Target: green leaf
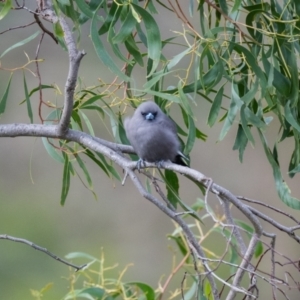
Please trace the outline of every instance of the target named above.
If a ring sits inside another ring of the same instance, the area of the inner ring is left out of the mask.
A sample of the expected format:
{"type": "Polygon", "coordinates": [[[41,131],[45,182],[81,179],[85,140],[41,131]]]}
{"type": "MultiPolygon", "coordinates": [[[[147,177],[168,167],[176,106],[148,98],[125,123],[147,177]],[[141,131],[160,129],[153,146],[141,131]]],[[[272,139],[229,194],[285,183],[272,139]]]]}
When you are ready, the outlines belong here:
{"type": "Polygon", "coordinates": [[[299,81],[298,62],[295,51],[295,46],[294,48],[295,42],[293,41],[285,41],[285,42],[281,47],[282,54],[284,58],[286,64],[291,78],[290,77],[291,85],[291,90],[289,95],[289,99],[291,102],[291,106],[296,106],[298,102],[299,98],[299,81]]]}
{"type": "Polygon", "coordinates": [[[267,91],[266,86],[267,88],[267,82],[266,77],[256,60],[252,53],[247,49],[244,47],[240,45],[235,43],[231,43],[231,44],[236,51],[241,55],[241,60],[242,58],[243,57],[250,66],[252,70],[258,78],[260,82],[260,84],[262,91],[262,96],[266,96],[267,98],[267,91]]]}
{"type": "MultiPolygon", "coordinates": [[[[73,110],[72,113],[72,119],[76,125],[77,128],[80,128],[81,131],[83,131],[83,128],[81,119],[77,111],[75,110],[73,110]]],[[[73,125],[72,128],[74,128],[73,125]]]]}
{"type": "Polygon", "coordinates": [[[8,95],[10,87],[10,85],[13,73],[11,73],[7,86],[3,95],[0,101],[0,115],[4,113],[5,111],[8,95]]]}
{"type": "Polygon", "coordinates": [[[290,190],[287,185],[285,181],[283,180],[280,169],[278,164],[274,158],[272,153],[267,144],[267,142],[264,135],[263,134],[259,128],[258,131],[262,143],[264,148],[264,150],[268,160],[272,167],[273,171],[273,175],[275,180],[276,188],[278,194],[281,200],[288,206],[294,209],[300,210],[300,201],[297,199],[291,196],[290,190]]]}
{"type": "Polygon", "coordinates": [[[7,49],[0,55],[0,59],[6,54],[12,50],[18,47],[22,46],[27,43],[29,42],[38,36],[40,32],[38,30],[37,32],[33,34],[29,37],[13,45],[7,49]]]}
{"type": "Polygon", "coordinates": [[[118,34],[115,35],[112,39],[113,43],[123,43],[132,33],[136,25],[136,19],[133,17],[131,12],[129,11],[127,14],[126,18],[122,24],[121,23],[121,28],[118,34]]]}
{"type": "MultiPolygon", "coordinates": [[[[167,170],[165,170],[165,176],[160,170],[159,172],[165,183],[168,192],[167,197],[171,204],[176,208],[178,203],[182,207],[186,213],[186,216],[190,216],[196,219],[202,223],[203,224],[202,220],[200,218],[195,210],[191,207],[186,204],[180,199],[179,194],[179,183],[177,175],[173,171],[167,170]]],[[[197,186],[204,192],[203,185],[196,181],[192,178],[188,176],[186,177],[193,181],[194,181],[197,186]]]]}
{"type": "Polygon", "coordinates": [[[259,80],[256,80],[254,84],[252,84],[250,89],[246,94],[241,97],[241,100],[247,105],[252,101],[256,94],[258,89],[259,84],[259,80]]]}
{"type": "Polygon", "coordinates": [[[250,130],[245,114],[245,111],[246,107],[244,104],[241,108],[240,114],[242,126],[246,136],[247,136],[247,138],[254,147],[255,142],[250,130]]]}
{"type": "Polygon", "coordinates": [[[122,119],[122,115],[120,114],[119,113],[118,120],[119,120],[118,125],[118,130],[120,139],[123,145],[124,144],[130,144],[127,138],[127,137],[124,127],[122,119]]]}
{"type": "Polygon", "coordinates": [[[91,123],[87,116],[81,111],[79,112],[87,126],[89,131],[90,135],[95,136],[95,135],[92,124],[91,123]]]}
{"type": "Polygon", "coordinates": [[[129,287],[137,287],[142,291],[146,298],[142,297],[139,297],[139,299],[154,300],[156,299],[155,294],[155,292],[152,287],[144,283],[140,282],[128,282],[124,284],[129,287]]]}
{"type": "Polygon", "coordinates": [[[177,206],[179,195],[179,183],[178,178],[176,173],[170,170],[165,170],[165,179],[167,191],[167,197],[171,204],[176,208],[177,206]]]}
{"type": "Polygon", "coordinates": [[[63,153],[64,162],[63,177],[62,187],[61,194],[61,200],[60,202],[62,206],[65,204],[65,201],[69,191],[70,185],[70,164],[69,159],[67,154],[63,153]]]}
{"type": "Polygon", "coordinates": [[[196,130],[193,118],[189,115],[188,116],[188,129],[189,129],[187,141],[184,150],[184,154],[189,155],[194,145],[196,136],[196,130]]]}
{"type": "MultiPolygon", "coordinates": [[[[168,235],[168,239],[169,238],[175,241],[179,250],[184,258],[184,256],[186,256],[189,250],[186,248],[186,244],[184,240],[183,240],[181,235],[177,236],[172,235],[168,235]]],[[[187,257],[186,262],[187,263],[188,263],[189,257],[187,257]]]]}
{"type": "MultiPolygon", "coordinates": [[[[138,64],[142,67],[144,66],[143,57],[141,53],[139,48],[137,47],[136,43],[132,34],[130,35],[129,35],[124,43],[127,50],[133,57],[138,64]]],[[[128,73],[127,74],[130,76],[128,73]]]]}
{"type": "Polygon", "coordinates": [[[182,52],[176,55],[168,62],[167,66],[166,66],[168,70],[170,70],[175,66],[190,52],[192,48],[192,46],[186,49],[182,52]]]}
{"type": "Polygon", "coordinates": [[[264,10],[260,9],[262,8],[254,5],[251,7],[251,11],[246,15],[246,19],[245,22],[247,26],[247,29],[252,38],[256,40],[256,29],[255,31],[256,26],[253,26],[253,23],[256,23],[256,18],[257,20],[260,16],[260,15],[265,13],[264,10]]]}
{"type": "MultiPolygon", "coordinates": [[[[89,18],[92,19],[93,15],[94,12],[90,9],[89,5],[87,5],[85,1],[79,0],[75,0],[76,3],[78,7],[82,12],[85,15],[89,18]]],[[[101,3],[103,2],[102,0],[101,3]]]]}
{"type": "Polygon", "coordinates": [[[244,112],[245,112],[245,116],[248,122],[256,127],[263,129],[267,126],[266,125],[264,121],[260,119],[257,115],[253,113],[253,111],[248,108],[250,107],[245,107],[244,112]]]}
{"type": "Polygon", "coordinates": [[[223,126],[220,135],[219,140],[222,140],[226,135],[230,129],[233,124],[235,118],[238,111],[240,107],[241,101],[236,97],[236,93],[234,93],[234,84],[232,84],[232,95],[229,109],[223,126]]]}
{"type": "Polygon", "coordinates": [[[103,43],[99,37],[97,29],[97,10],[94,14],[93,18],[92,19],[90,30],[92,42],[94,46],[95,50],[97,54],[100,59],[104,64],[106,66],[114,73],[119,76],[122,80],[127,81],[125,82],[130,81],[130,78],[123,73],[120,69],[115,63],[104,47],[103,43]]]}
{"type": "Polygon", "coordinates": [[[272,67],[273,72],[274,72],[273,76],[273,80],[272,83],[279,93],[280,93],[284,96],[289,97],[289,96],[291,92],[291,87],[292,83],[291,83],[290,79],[289,79],[276,69],[277,68],[272,67]]]}
{"type": "MultiPolygon", "coordinates": [[[[39,86],[31,90],[28,96],[30,97],[36,92],[40,91],[40,89],[46,89],[50,88],[53,89],[57,89],[53,86],[49,85],[43,85],[39,86]]],[[[20,104],[22,104],[26,102],[26,98],[23,100],[22,100],[20,104]]]]}
{"type": "Polygon", "coordinates": [[[56,149],[55,149],[51,143],[55,141],[53,139],[49,139],[51,142],[50,144],[47,138],[42,138],[42,141],[45,148],[47,152],[50,156],[51,157],[55,160],[61,163],[64,163],[64,160],[62,156],[58,154],[56,149]]]}
{"type": "Polygon", "coordinates": [[[289,99],[286,104],[284,108],[285,116],[285,118],[290,125],[293,126],[300,134],[300,126],[293,114],[291,109],[290,107],[291,103],[289,99]]]}
{"type": "MultiPolygon", "coordinates": [[[[189,287],[187,291],[185,291],[183,299],[186,300],[196,299],[195,298],[196,293],[198,293],[199,285],[198,286],[197,282],[193,282],[193,284],[189,287]]],[[[198,300],[199,298],[199,296],[201,295],[197,295],[198,300]]],[[[195,1],[191,1],[189,2],[193,2],[195,1]]]]}
{"type": "Polygon", "coordinates": [[[104,165],[106,169],[110,172],[113,177],[114,177],[119,181],[121,181],[122,180],[118,173],[113,166],[112,166],[108,163],[107,162],[104,156],[100,153],[95,152],[97,153],[96,154],[100,159],[104,165]]]}
{"type": "Polygon", "coordinates": [[[243,0],[235,0],[234,3],[233,8],[232,6],[231,13],[232,13],[236,11],[240,8],[242,1],[243,0]]]}
{"type": "Polygon", "coordinates": [[[205,141],[207,140],[207,135],[201,131],[197,128],[196,129],[196,136],[197,138],[202,140],[205,141]]]}
{"type": "Polygon", "coordinates": [[[224,86],[222,86],[218,91],[216,95],[210,110],[207,123],[211,128],[215,123],[216,121],[221,107],[223,95],[224,90],[224,86]]]}
{"type": "Polygon", "coordinates": [[[101,117],[104,118],[105,114],[102,108],[97,105],[87,105],[89,106],[85,106],[81,109],[96,111],[99,113],[100,113],[101,117]]]}
{"type": "Polygon", "coordinates": [[[149,89],[151,89],[160,79],[161,81],[161,78],[171,73],[172,72],[165,72],[165,70],[161,70],[153,74],[152,78],[145,83],[143,87],[146,93],[149,89]]]}
{"type": "Polygon", "coordinates": [[[80,104],[80,108],[85,108],[83,107],[88,106],[92,104],[98,100],[103,98],[106,95],[96,95],[92,97],[85,101],[80,104]]]}
{"type": "MultiPolygon", "coordinates": [[[[42,140],[44,146],[48,154],[55,160],[61,163],[65,163],[64,157],[56,152],[58,151],[53,145],[55,144],[55,140],[53,139],[43,137],[42,140]]],[[[45,125],[49,124],[53,124],[55,122],[52,120],[59,120],[60,114],[60,110],[56,109],[55,109],[47,116],[45,121],[44,123],[45,125]]]]}
{"type": "Polygon", "coordinates": [[[33,115],[31,105],[30,98],[28,92],[27,84],[26,82],[26,78],[24,73],[23,71],[23,75],[24,89],[25,95],[27,107],[27,112],[31,123],[33,123],[33,115]]]}
{"type": "MultiPolygon", "coordinates": [[[[171,94],[160,92],[159,92],[152,90],[147,90],[147,93],[160,98],[163,99],[169,100],[169,101],[177,103],[182,103],[179,98],[180,97],[171,94]]],[[[143,92],[143,90],[138,90],[138,89],[135,91],[139,91],[143,92]]]]}
{"type": "Polygon", "coordinates": [[[193,112],[191,108],[191,106],[186,96],[186,94],[185,94],[181,85],[181,82],[179,82],[178,85],[179,98],[182,105],[182,106],[187,114],[192,117],[193,117],[193,112]]]}
{"type": "Polygon", "coordinates": [[[219,5],[222,11],[227,15],[228,15],[228,10],[226,0],[219,0],[218,3],[219,1],[219,5]]]}
{"type": "Polygon", "coordinates": [[[61,4],[66,6],[70,6],[70,0],[56,0],[61,4]]]}
{"type": "Polygon", "coordinates": [[[88,171],[85,164],[78,154],[77,153],[73,153],[74,157],[75,157],[78,164],[82,170],[85,176],[89,186],[92,190],[93,187],[92,180],[88,171]]]}
{"type": "Polygon", "coordinates": [[[110,176],[106,168],[102,162],[100,162],[90,150],[86,149],[84,153],[85,154],[99,166],[105,173],[108,177],[110,176]]]}
{"type": "Polygon", "coordinates": [[[159,28],[154,18],[146,10],[139,6],[134,4],[132,4],[132,5],[136,11],[140,14],[143,19],[143,21],[145,26],[147,39],[148,57],[153,60],[152,70],[148,73],[148,77],[150,77],[156,69],[160,61],[162,46],[160,33],[159,28]]]}
{"type": "Polygon", "coordinates": [[[212,300],[213,300],[213,296],[211,295],[213,295],[211,286],[209,282],[207,281],[205,281],[204,284],[204,290],[203,292],[207,299],[212,300]]]}
{"type": "MultiPolygon", "coordinates": [[[[116,43],[114,43],[113,39],[116,35],[115,29],[112,25],[109,29],[107,37],[108,42],[112,49],[114,54],[121,60],[125,62],[125,63],[129,65],[132,64],[132,61],[125,56],[124,51],[121,51],[118,44],[116,43]]],[[[125,8],[126,7],[122,8],[125,9],[125,8]]]]}
{"type": "Polygon", "coordinates": [[[53,24],[53,26],[54,32],[56,37],[60,38],[64,38],[64,32],[60,24],[60,22],[57,22],[53,24]]]}
{"type": "Polygon", "coordinates": [[[0,20],[2,20],[10,11],[12,7],[11,0],[6,0],[4,5],[0,12],[0,20]]]}
{"type": "Polygon", "coordinates": [[[248,139],[243,129],[243,126],[239,124],[237,134],[233,148],[233,150],[239,150],[239,160],[242,164],[243,160],[243,155],[247,145],[248,141],[248,139]]]}

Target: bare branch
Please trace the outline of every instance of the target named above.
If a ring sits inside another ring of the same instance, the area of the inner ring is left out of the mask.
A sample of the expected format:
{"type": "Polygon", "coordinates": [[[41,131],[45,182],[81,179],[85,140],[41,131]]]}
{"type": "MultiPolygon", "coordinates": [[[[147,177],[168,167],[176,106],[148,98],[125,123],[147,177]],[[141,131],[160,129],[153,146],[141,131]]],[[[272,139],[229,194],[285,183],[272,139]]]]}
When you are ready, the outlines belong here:
{"type": "Polygon", "coordinates": [[[72,112],[73,108],[74,93],[77,81],[78,73],[80,62],[86,52],[82,51],[78,51],[70,28],[65,19],[60,15],[59,19],[64,35],[65,42],[69,53],[69,71],[65,87],[65,95],[64,106],[58,129],[60,135],[61,135],[68,130],[72,112]]]}
{"type": "Polygon", "coordinates": [[[77,271],[81,270],[82,269],[86,266],[86,264],[79,266],[73,264],[66,261],[67,260],[62,259],[55,255],[45,248],[42,247],[37,245],[32,242],[22,238],[13,237],[5,234],[4,235],[0,235],[0,239],[4,239],[25,244],[30,246],[36,250],[43,252],[49,256],[62,263],[72,267],[73,268],[77,271]]]}
{"type": "Polygon", "coordinates": [[[296,219],[290,214],[275,207],[261,201],[259,201],[252,199],[251,199],[241,196],[236,197],[241,200],[249,202],[253,204],[257,204],[272,210],[276,211],[276,212],[285,216],[289,218],[299,225],[300,225],[300,221],[296,219]]]}
{"type": "MultiPolygon", "coordinates": [[[[247,249],[242,237],[240,231],[235,224],[232,216],[228,200],[225,199],[223,202],[224,211],[226,218],[227,222],[233,227],[233,234],[235,237],[240,249],[243,256],[243,257],[246,255],[247,249]]],[[[243,269],[243,265],[245,265],[245,269],[247,268],[249,272],[249,276],[251,281],[250,285],[253,286],[253,282],[255,281],[256,283],[255,275],[250,274],[253,273],[254,269],[252,265],[250,263],[251,257],[247,264],[242,261],[242,262],[239,269],[242,271],[239,273],[237,272],[234,279],[234,285],[239,286],[243,276],[245,270],[243,269]]],[[[251,253],[254,253],[256,242],[251,250],[248,248],[251,253]]],[[[250,287],[247,291],[251,291],[250,287]]]]}
{"type": "MultiPolygon", "coordinates": [[[[80,62],[86,52],[82,51],[78,51],[77,46],[75,41],[71,30],[68,24],[62,15],[57,17],[52,7],[51,1],[46,0],[44,1],[40,1],[39,10],[42,17],[53,23],[59,22],[61,26],[64,33],[64,38],[66,46],[68,50],[69,60],[69,70],[65,86],[65,93],[64,106],[61,118],[59,122],[59,126],[57,127],[59,136],[63,137],[64,133],[68,131],[73,107],[74,94],[76,86],[80,62]]],[[[35,19],[38,20],[38,18],[35,19]]]]}
{"type": "Polygon", "coordinates": [[[13,27],[11,27],[1,32],[0,31],[0,35],[12,30],[23,28],[25,28],[36,23],[36,21],[35,21],[28,23],[29,24],[13,27]]]}
{"type": "Polygon", "coordinates": [[[57,45],[58,43],[58,41],[52,32],[49,31],[43,24],[40,20],[38,14],[34,14],[34,19],[35,17],[36,22],[40,28],[41,28],[43,32],[47,34],[54,40],[57,45]]]}
{"type": "Polygon", "coordinates": [[[296,229],[294,228],[299,229],[299,226],[293,227],[288,227],[283,225],[278,222],[277,222],[272,218],[264,214],[258,210],[249,206],[248,206],[251,211],[257,216],[265,221],[269,223],[279,230],[287,233],[288,235],[299,243],[300,243],[300,236],[295,235],[294,230],[296,229]]]}

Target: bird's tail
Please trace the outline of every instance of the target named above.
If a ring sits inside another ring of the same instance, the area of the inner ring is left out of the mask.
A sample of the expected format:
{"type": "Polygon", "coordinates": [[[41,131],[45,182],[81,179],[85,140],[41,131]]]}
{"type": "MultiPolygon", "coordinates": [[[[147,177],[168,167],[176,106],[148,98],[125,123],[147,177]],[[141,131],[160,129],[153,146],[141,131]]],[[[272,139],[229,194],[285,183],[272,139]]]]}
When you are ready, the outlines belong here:
{"type": "Polygon", "coordinates": [[[183,154],[183,153],[179,151],[177,156],[175,158],[174,164],[175,163],[179,165],[185,166],[189,166],[189,164],[187,163],[189,160],[189,158],[183,154]]]}

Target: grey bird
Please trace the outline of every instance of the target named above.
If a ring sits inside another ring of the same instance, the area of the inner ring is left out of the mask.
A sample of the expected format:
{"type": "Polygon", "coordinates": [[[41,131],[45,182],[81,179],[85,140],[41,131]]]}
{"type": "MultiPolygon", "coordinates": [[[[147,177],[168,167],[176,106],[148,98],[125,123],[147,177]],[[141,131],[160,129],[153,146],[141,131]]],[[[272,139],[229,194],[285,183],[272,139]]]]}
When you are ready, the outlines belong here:
{"type": "Polygon", "coordinates": [[[139,170],[144,161],[157,163],[159,167],[163,161],[170,161],[177,164],[186,166],[186,164],[182,158],[188,159],[180,152],[180,143],[177,134],[176,124],[166,115],[162,111],[157,104],[151,101],[147,101],[139,105],[131,118],[126,118],[124,122],[127,137],[140,159],[136,165],[139,170]]]}

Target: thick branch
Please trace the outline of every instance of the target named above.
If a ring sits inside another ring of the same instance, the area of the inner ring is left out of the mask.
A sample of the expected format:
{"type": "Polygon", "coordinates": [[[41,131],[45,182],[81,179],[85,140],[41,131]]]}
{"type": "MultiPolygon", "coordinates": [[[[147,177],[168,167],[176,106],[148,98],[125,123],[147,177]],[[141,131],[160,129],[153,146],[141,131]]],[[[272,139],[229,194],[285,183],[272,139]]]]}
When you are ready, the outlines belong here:
{"type": "Polygon", "coordinates": [[[71,30],[68,24],[62,15],[57,17],[52,7],[52,4],[50,0],[39,1],[39,11],[43,18],[53,23],[59,22],[64,33],[64,38],[66,46],[68,50],[69,62],[69,69],[67,78],[65,86],[65,94],[64,105],[61,117],[58,128],[57,126],[59,136],[63,137],[64,133],[68,131],[72,112],[73,109],[74,95],[75,90],[78,76],[78,72],[81,60],[86,53],[83,51],[78,51],[77,46],[75,41],[71,30]]]}
{"type": "Polygon", "coordinates": [[[68,130],[72,112],[73,109],[74,95],[75,90],[77,81],[78,73],[80,62],[86,52],[82,51],[78,51],[70,28],[65,19],[60,15],[59,21],[64,32],[64,37],[66,45],[68,50],[69,58],[69,70],[67,80],[65,86],[65,95],[64,106],[58,129],[61,136],[68,130]]]}

